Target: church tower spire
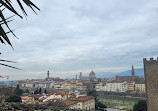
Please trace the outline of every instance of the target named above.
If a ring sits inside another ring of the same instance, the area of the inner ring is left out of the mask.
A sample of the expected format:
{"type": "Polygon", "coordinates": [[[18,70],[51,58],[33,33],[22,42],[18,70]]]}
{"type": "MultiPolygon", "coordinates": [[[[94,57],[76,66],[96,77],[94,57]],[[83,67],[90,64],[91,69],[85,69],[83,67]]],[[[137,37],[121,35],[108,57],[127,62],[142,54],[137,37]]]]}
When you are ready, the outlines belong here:
{"type": "Polygon", "coordinates": [[[135,75],[134,66],[132,65],[132,66],[131,74],[132,78],[133,83],[135,80],[135,75]]]}
{"type": "Polygon", "coordinates": [[[131,75],[134,76],[135,76],[135,73],[133,65],[132,66],[131,75]]]}

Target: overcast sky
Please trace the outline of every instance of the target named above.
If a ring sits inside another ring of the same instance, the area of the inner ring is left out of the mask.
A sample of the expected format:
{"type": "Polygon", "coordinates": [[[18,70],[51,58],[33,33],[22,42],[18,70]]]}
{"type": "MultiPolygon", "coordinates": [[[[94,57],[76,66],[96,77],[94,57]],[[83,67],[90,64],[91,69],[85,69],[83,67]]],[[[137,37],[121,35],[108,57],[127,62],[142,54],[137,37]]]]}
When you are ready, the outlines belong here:
{"type": "MultiPolygon", "coordinates": [[[[27,7],[28,18],[22,20],[19,18],[15,17],[15,19],[10,25],[11,29],[16,29],[15,32],[19,39],[14,38],[11,34],[10,37],[14,48],[14,52],[9,46],[4,45],[0,45],[2,53],[1,58],[11,60],[18,62],[17,64],[9,64],[23,69],[20,71],[0,66],[0,75],[10,75],[10,79],[18,79],[45,78],[47,70],[50,70],[51,76],[59,77],[63,78],[81,72],[88,73],[92,70],[97,73],[100,72],[118,72],[128,70],[130,69],[132,64],[137,68],[143,68],[143,58],[146,57],[148,58],[157,56],[158,52],[158,0],[33,0],[36,5],[41,9],[41,12],[37,11],[38,15],[36,15],[27,7]]],[[[9,16],[8,12],[6,15],[9,16]]]]}

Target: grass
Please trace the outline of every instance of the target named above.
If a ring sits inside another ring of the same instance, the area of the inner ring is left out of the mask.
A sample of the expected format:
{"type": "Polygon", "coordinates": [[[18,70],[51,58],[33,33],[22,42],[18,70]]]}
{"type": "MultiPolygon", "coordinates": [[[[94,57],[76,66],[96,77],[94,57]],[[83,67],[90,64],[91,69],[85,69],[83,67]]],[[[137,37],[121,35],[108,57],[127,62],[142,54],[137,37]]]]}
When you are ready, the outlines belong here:
{"type": "Polygon", "coordinates": [[[113,108],[124,109],[128,110],[132,110],[134,105],[140,100],[144,99],[142,98],[128,97],[116,96],[102,95],[103,96],[98,96],[98,99],[108,107],[113,108]]]}

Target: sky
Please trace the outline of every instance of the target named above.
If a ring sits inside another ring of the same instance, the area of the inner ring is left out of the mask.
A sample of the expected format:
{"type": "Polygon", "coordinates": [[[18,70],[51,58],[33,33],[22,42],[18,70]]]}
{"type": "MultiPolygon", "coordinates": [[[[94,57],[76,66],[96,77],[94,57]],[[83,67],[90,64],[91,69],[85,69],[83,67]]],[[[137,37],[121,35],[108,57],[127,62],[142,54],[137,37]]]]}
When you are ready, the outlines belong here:
{"type": "MultiPolygon", "coordinates": [[[[0,75],[9,75],[11,80],[45,78],[48,70],[50,71],[50,76],[65,78],[74,75],[79,74],[79,72],[83,72],[84,74],[88,74],[92,70],[97,73],[102,72],[119,72],[131,69],[132,63],[135,68],[143,68],[143,58],[157,57],[158,51],[158,43],[157,45],[158,37],[158,0],[85,0],[37,0],[32,1],[42,10],[37,12],[37,16],[32,10],[25,6],[28,14],[28,18],[21,19],[17,17],[14,17],[15,20],[9,24],[12,29],[15,29],[15,33],[19,39],[16,38],[11,35],[9,36],[14,48],[14,50],[9,46],[0,44],[0,49],[2,53],[1,58],[18,62],[15,64],[8,64],[23,69],[19,70],[11,69],[6,67],[0,66],[0,75]]],[[[7,12],[5,16],[9,16],[13,14],[7,12]]],[[[16,9],[22,14],[18,8],[16,9]]]]}

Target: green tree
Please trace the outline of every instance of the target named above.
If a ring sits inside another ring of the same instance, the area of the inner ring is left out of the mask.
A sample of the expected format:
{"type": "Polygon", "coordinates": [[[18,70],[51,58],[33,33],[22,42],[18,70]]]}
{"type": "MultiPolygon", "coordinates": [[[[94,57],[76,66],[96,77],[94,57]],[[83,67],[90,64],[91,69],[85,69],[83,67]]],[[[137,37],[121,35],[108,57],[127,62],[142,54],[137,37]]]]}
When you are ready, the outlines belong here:
{"type": "Polygon", "coordinates": [[[95,101],[98,102],[97,95],[98,97],[96,90],[94,89],[92,90],[88,90],[87,95],[95,97],[95,101]]]}
{"type": "Polygon", "coordinates": [[[44,93],[47,94],[47,90],[45,89],[44,93]]]}
{"type": "Polygon", "coordinates": [[[107,108],[107,106],[99,101],[96,106],[99,108],[107,108]]]}
{"type": "Polygon", "coordinates": [[[39,92],[38,88],[37,88],[34,93],[35,94],[39,94],[39,92]]]}
{"type": "Polygon", "coordinates": [[[33,87],[35,87],[35,84],[33,84],[33,87]]]}
{"type": "Polygon", "coordinates": [[[18,95],[13,95],[9,96],[6,100],[6,102],[22,102],[21,97],[18,95]]]}
{"type": "Polygon", "coordinates": [[[98,97],[97,93],[95,89],[91,90],[89,90],[87,91],[87,95],[92,96],[95,98],[95,106],[96,110],[99,108],[106,108],[106,106],[102,103],[99,101],[97,97],[98,97]]]}
{"type": "Polygon", "coordinates": [[[29,89],[27,89],[26,88],[25,93],[29,93],[29,89]]]}
{"type": "Polygon", "coordinates": [[[138,103],[135,104],[133,108],[133,111],[147,111],[147,107],[146,100],[139,100],[138,103]]]}
{"type": "Polygon", "coordinates": [[[40,95],[42,92],[42,90],[40,86],[39,93],[40,95]]]}
{"type": "Polygon", "coordinates": [[[20,89],[18,84],[14,92],[14,94],[21,96],[24,92],[23,89],[20,89]]]}
{"type": "Polygon", "coordinates": [[[48,106],[53,106],[53,104],[50,100],[47,105],[48,106]]]}

